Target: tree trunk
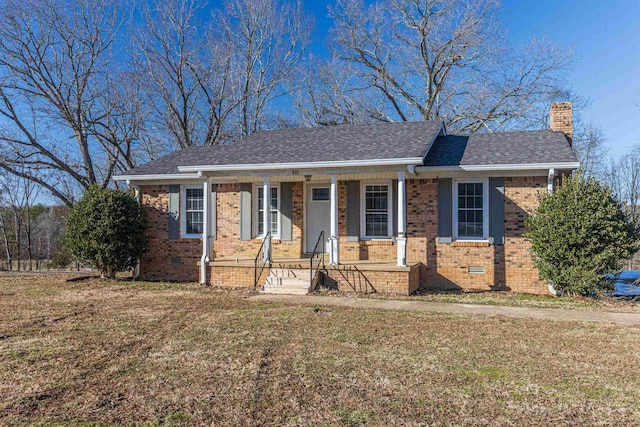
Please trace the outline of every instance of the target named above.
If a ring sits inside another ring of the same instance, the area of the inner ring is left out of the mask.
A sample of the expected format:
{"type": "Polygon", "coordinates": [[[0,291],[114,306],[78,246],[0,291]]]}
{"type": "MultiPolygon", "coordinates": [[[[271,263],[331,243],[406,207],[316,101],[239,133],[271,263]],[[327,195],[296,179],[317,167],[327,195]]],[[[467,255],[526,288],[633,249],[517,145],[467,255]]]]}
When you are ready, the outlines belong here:
{"type": "Polygon", "coordinates": [[[19,219],[18,211],[14,209],[14,222],[15,226],[16,244],[17,268],[18,271],[20,271],[22,266],[21,265],[22,256],[21,233],[21,225],[19,219]]]}
{"type": "Polygon", "coordinates": [[[101,270],[101,277],[104,279],[115,279],[116,277],[116,270],[113,266],[109,265],[110,266],[103,267],[101,270]]]}
{"type": "Polygon", "coordinates": [[[7,262],[8,270],[11,271],[12,269],[12,260],[11,251],[9,246],[9,242],[7,233],[6,224],[4,220],[4,217],[0,211],[0,231],[2,232],[2,236],[5,249],[5,254],[7,262]]]}

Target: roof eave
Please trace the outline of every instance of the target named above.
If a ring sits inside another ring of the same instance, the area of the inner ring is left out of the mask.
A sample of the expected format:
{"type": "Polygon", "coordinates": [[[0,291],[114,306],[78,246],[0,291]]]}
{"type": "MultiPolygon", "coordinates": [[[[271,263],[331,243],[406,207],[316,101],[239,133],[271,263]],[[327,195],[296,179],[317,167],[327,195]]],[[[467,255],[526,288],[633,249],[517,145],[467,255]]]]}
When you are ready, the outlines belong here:
{"type": "Polygon", "coordinates": [[[415,168],[417,172],[439,172],[462,171],[468,172],[487,171],[510,171],[517,170],[521,171],[528,170],[546,170],[550,169],[563,170],[577,170],[580,166],[580,162],[557,162],[555,163],[534,163],[512,164],[475,165],[432,166],[419,166],[415,168]]]}
{"type": "Polygon", "coordinates": [[[339,161],[317,162],[302,162],[280,163],[250,164],[212,165],[178,166],[179,172],[198,172],[231,171],[244,171],[248,170],[257,171],[285,170],[290,169],[323,169],[349,167],[378,166],[399,165],[421,165],[423,161],[421,157],[413,157],[409,158],[381,159],[339,161]]]}
{"type": "Polygon", "coordinates": [[[163,180],[169,180],[192,179],[196,179],[201,177],[201,174],[195,173],[179,173],[177,174],[173,173],[171,174],[148,174],[116,175],[111,178],[115,181],[140,181],[163,180]]]}

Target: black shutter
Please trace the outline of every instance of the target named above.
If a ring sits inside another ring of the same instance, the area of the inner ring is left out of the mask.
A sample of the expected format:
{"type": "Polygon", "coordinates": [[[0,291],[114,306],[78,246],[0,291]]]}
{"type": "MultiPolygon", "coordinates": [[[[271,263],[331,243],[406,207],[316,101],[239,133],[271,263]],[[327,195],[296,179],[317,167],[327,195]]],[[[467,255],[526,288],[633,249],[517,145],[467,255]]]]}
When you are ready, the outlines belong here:
{"type": "Polygon", "coordinates": [[[211,220],[210,231],[210,236],[213,241],[217,238],[217,184],[211,184],[210,216],[211,220]]]}
{"type": "Polygon", "coordinates": [[[280,202],[281,224],[282,229],[280,233],[282,241],[292,241],[292,182],[284,182],[280,184],[281,198],[280,202]]]}
{"type": "Polygon", "coordinates": [[[398,187],[398,179],[392,181],[392,188],[389,189],[392,195],[392,236],[398,236],[398,191],[397,193],[398,187]]]}
{"type": "Polygon", "coordinates": [[[169,240],[176,240],[179,238],[180,232],[179,213],[180,211],[180,185],[168,185],[169,197],[168,227],[168,234],[169,240]]]}
{"type": "Polygon", "coordinates": [[[438,243],[452,243],[452,178],[438,178],[438,243]]]}
{"type": "Polygon", "coordinates": [[[493,244],[504,244],[505,240],[504,225],[504,178],[490,178],[489,183],[489,235],[493,240],[493,244]]]}
{"type": "Polygon", "coordinates": [[[360,181],[347,181],[347,241],[359,241],[360,229],[360,181]]]}
{"type": "Polygon", "coordinates": [[[245,184],[240,184],[240,240],[251,240],[252,229],[251,212],[252,208],[251,201],[251,192],[252,186],[249,182],[245,184]]]}

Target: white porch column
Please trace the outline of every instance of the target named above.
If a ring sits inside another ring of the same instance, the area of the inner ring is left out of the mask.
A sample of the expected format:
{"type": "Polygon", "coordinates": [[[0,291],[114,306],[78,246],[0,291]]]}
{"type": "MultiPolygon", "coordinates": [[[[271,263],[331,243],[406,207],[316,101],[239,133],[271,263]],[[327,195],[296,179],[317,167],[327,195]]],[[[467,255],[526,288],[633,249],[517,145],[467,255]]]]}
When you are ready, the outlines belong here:
{"type": "Polygon", "coordinates": [[[208,179],[205,179],[203,183],[203,231],[202,235],[203,249],[201,260],[200,283],[206,285],[209,281],[207,275],[207,265],[209,261],[210,245],[210,193],[211,191],[208,179]]]}
{"type": "Polygon", "coordinates": [[[265,175],[263,183],[263,229],[264,235],[263,239],[266,239],[263,246],[263,261],[265,262],[270,261],[271,257],[271,235],[269,234],[270,228],[270,202],[269,181],[269,177],[265,175]]]}
{"type": "Polygon", "coordinates": [[[396,239],[397,243],[397,266],[406,266],[406,246],[407,248],[406,240],[406,207],[405,176],[405,172],[398,172],[398,176],[397,201],[398,205],[397,210],[398,214],[397,223],[398,235],[396,239]]]}
{"type": "Polygon", "coordinates": [[[554,189],[555,170],[556,169],[552,168],[550,170],[549,168],[548,183],[548,192],[549,194],[553,193],[554,189]]]}
{"type": "Polygon", "coordinates": [[[330,212],[331,210],[330,225],[329,249],[330,255],[330,264],[335,265],[339,265],[338,233],[338,195],[337,178],[336,174],[331,176],[330,197],[330,212]]]}

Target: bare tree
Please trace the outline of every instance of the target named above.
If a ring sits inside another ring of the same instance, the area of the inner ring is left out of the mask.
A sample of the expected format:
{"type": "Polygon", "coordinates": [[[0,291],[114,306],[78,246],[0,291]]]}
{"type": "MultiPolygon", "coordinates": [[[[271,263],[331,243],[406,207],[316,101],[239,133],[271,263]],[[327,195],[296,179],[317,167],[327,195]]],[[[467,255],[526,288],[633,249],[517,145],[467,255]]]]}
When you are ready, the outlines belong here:
{"type": "Polygon", "coordinates": [[[301,85],[291,89],[294,109],[297,113],[298,125],[310,127],[345,124],[354,124],[376,122],[385,119],[385,114],[382,108],[384,102],[379,93],[373,93],[360,90],[357,86],[357,73],[351,64],[333,59],[325,62],[317,62],[312,59],[301,76],[301,85]]]}
{"type": "Polygon", "coordinates": [[[174,143],[169,149],[198,145],[212,145],[254,132],[266,124],[266,110],[274,100],[288,93],[285,83],[293,78],[307,43],[310,27],[299,3],[294,5],[276,0],[227,0],[221,10],[215,10],[209,20],[204,18],[204,7],[194,0],[171,0],[145,9],[145,27],[138,39],[139,54],[136,60],[136,65],[144,79],[142,83],[154,112],[152,124],[147,131],[169,136],[174,143]]]}
{"type": "Polygon", "coordinates": [[[149,131],[168,136],[175,143],[169,149],[182,148],[195,145],[210,145],[218,143],[226,137],[226,121],[229,114],[239,104],[233,99],[232,82],[233,76],[230,72],[230,51],[214,39],[210,20],[203,19],[203,6],[194,0],[176,0],[159,3],[144,8],[145,26],[137,36],[138,53],[135,63],[141,77],[140,84],[145,90],[154,113],[149,131]]]}
{"type": "Polygon", "coordinates": [[[332,29],[332,44],[335,57],[354,65],[360,77],[356,87],[368,93],[382,93],[385,104],[381,120],[394,121],[442,119],[452,129],[463,132],[494,131],[517,127],[541,126],[541,105],[547,108],[552,98],[558,96],[570,56],[547,42],[531,42],[523,51],[515,52],[505,47],[501,29],[496,18],[497,0],[394,0],[365,6],[362,0],[339,0],[336,6],[329,11],[335,23],[332,29]]]}
{"type": "Polygon", "coordinates": [[[289,93],[288,87],[285,83],[293,80],[308,43],[312,22],[304,13],[300,1],[294,3],[277,0],[228,0],[225,4],[224,13],[217,13],[217,23],[223,30],[223,38],[229,41],[234,52],[232,72],[240,76],[239,96],[240,104],[239,119],[239,134],[244,135],[259,131],[269,104],[276,99],[289,93]]]}
{"type": "Polygon", "coordinates": [[[576,128],[572,141],[574,149],[580,161],[582,170],[586,176],[592,176],[606,180],[606,159],[607,151],[605,145],[605,139],[602,130],[592,122],[589,122],[584,125],[579,124],[576,128]]]}
{"type": "Polygon", "coordinates": [[[0,167],[11,173],[39,184],[67,205],[72,205],[77,192],[92,184],[107,185],[114,171],[132,166],[131,145],[136,140],[140,125],[139,110],[128,101],[132,94],[120,94],[123,85],[113,83],[121,79],[121,70],[114,66],[117,48],[116,37],[124,22],[124,10],[116,1],[88,0],[79,5],[60,0],[6,0],[0,13],[0,118],[0,167]]]}
{"type": "MultiPolygon", "coordinates": [[[[18,262],[18,268],[20,268],[20,263],[23,262],[23,269],[31,271],[33,258],[33,220],[36,213],[34,209],[41,187],[30,180],[15,174],[10,174],[5,171],[0,176],[0,190],[2,206],[11,213],[12,219],[13,252],[18,262]]],[[[9,233],[8,226],[3,219],[0,227],[4,235],[4,242],[10,252],[9,233]]],[[[11,266],[13,257],[7,254],[7,261],[11,266]]],[[[21,167],[17,170],[22,173],[25,167],[21,167]]]]}
{"type": "Polygon", "coordinates": [[[611,158],[605,179],[611,187],[618,198],[625,206],[625,211],[630,221],[640,225],[640,145],[636,145],[629,153],[618,158],[611,158]]]}

